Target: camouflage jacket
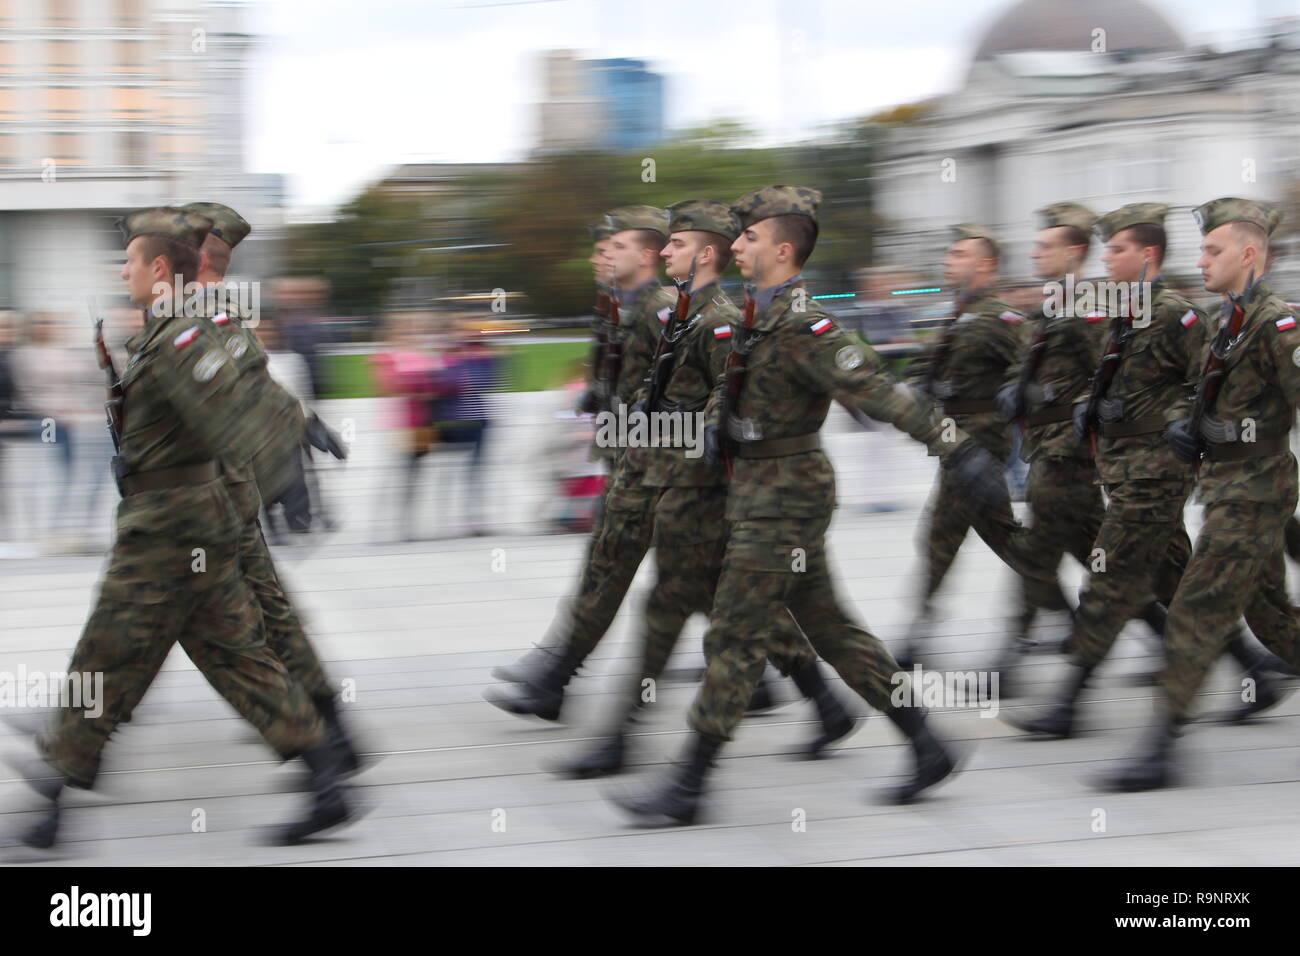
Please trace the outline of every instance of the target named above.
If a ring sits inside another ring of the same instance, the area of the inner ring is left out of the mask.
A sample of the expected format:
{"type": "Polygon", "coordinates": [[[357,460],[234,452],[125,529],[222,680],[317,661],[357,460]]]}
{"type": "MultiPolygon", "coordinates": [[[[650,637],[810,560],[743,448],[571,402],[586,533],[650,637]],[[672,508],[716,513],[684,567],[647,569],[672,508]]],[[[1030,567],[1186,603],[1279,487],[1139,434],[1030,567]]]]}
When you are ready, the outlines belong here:
{"type": "MultiPolygon", "coordinates": [[[[938,357],[941,343],[936,343],[921,359],[908,365],[907,378],[918,384],[932,383],[933,396],[942,408],[943,403],[982,401],[991,403],[1005,380],[1009,368],[1015,365],[1022,345],[1021,329],[1024,317],[993,295],[983,295],[974,301],[968,310],[954,320],[951,340],[944,355],[938,357]]],[[[1010,425],[1002,420],[995,410],[973,413],[955,413],[951,415],[958,426],[1000,459],[1006,459],[1011,453],[1010,425]]]]}
{"type": "MultiPolygon", "coordinates": [[[[132,474],[199,464],[220,459],[238,437],[238,429],[227,409],[244,407],[247,390],[219,337],[206,320],[178,316],[167,318],[149,312],[143,328],[126,342],[129,359],[122,375],[124,427],[118,456],[123,473],[132,474]]],[[[196,592],[217,584],[236,569],[236,546],[242,523],[223,481],[219,479],[127,495],[117,508],[117,541],[102,588],[104,597],[152,605],[176,599],[176,592],[196,592]],[[196,571],[195,560],[203,561],[203,571],[196,571]],[[202,548],[201,560],[194,551],[202,548]]]]}
{"type": "MultiPolygon", "coordinates": [[[[1030,414],[1059,406],[1069,406],[1088,397],[1092,376],[1099,361],[1107,329],[1104,315],[1065,315],[1045,319],[1043,307],[1039,307],[1027,319],[1027,341],[1032,341],[1041,329],[1046,330],[1046,349],[1034,380],[1027,385],[1026,404],[1030,414]]],[[[1061,421],[1038,425],[1025,425],[1020,456],[1027,462],[1037,457],[1090,457],[1090,444],[1078,440],[1070,417],[1061,421]]],[[[1026,349],[1016,363],[1008,369],[1006,383],[1018,383],[1023,363],[1030,352],[1026,349]]]]}
{"type": "MultiPolygon", "coordinates": [[[[685,452],[702,452],[702,428],[694,427],[707,406],[713,386],[723,374],[729,353],[733,325],[738,324],[740,312],[714,282],[692,294],[685,324],[674,347],[659,410],[683,415],[683,435],[690,434],[696,441],[696,448],[683,447],[653,448],[631,450],[645,453],[644,484],[651,487],[710,487],[726,484],[721,465],[710,465],[702,455],[691,459],[685,452]]],[[[636,395],[636,402],[649,399],[649,378],[636,395]]]]}
{"type": "MultiPolygon", "coordinates": [[[[967,438],[959,429],[943,429],[932,410],[916,400],[912,391],[891,377],[879,355],[836,325],[828,313],[808,296],[800,282],[781,291],[755,319],[753,329],[757,338],[748,357],[746,377],[733,416],[749,423],[758,440],[789,438],[819,431],[833,400],[895,426],[928,447],[932,454],[945,456],[967,438]]],[[[727,504],[727,519],[821,517],[831,513],[835,505],[835,484],[832,466],[822,449],[782,457],[749,459],[735,456],[727,504]]],[[[725,375],[714,387],[706,417],[726,429],[720,414],[726,387],[725,375]]],[[[730,340],[735,343],[747,335],[739,328],[730,340]]]]}
{"type": "MultiPolygon", "coordinates": [[[[1300,326],[1292,309],[1263,283],[1247,312],[1240,337],[1229,347],[1224,376],[1214,407],[1206,413],[1219,421],[1234,423],[1242,441],[1259,441],[1288,435],[1293,424],[1295,407],[1300,401],[1300,326]]],[[[1297,461],[1285,446],[1281,453],[1232,462],[1203,461],[1199,473],[1199,499],[1207,504],[1224,501],[1284,502],[1296,494],[1297,461]]],[[[1208,352],[1216,328],[1208,333],[1204,354],[1208,352]]]]}
{"type": "Polygon", "coordinates": [[[1149,326],[1127,328],[1118,368],[1106,394],[1107,403],[1117,403],[1120,424],[1131,424],[1147,418],[1156,430],[1138,435],[1110,438],[1098,435],[1097,466],[1103,485],[1134,479],[1192,479],[1191,466],[1177,459],[1165,438],[1165,424],[1188,416],[1192,392],[1200,372],[1207,325],[1204,312],[1158,280],[1152,284],[1151,318],[1149,326]]]}

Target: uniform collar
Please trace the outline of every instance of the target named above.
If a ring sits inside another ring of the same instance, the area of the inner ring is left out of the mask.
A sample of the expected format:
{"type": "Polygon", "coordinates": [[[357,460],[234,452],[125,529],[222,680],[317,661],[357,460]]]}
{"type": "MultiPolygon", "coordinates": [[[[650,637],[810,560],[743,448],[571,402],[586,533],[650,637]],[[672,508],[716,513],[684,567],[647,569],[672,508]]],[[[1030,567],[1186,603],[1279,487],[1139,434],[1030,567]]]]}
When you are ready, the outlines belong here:
{"type": "Polygon", "coordinates": [[[689,293],[690,299],[687,314],[687,319],[691,318],[707,305],[712,298],[717,288],[717,280],[715,279],[703,285],[696,288],[689,293]]]}
{"type": "Polygon", "coordinates": [[[626,291],[620,288],[615,290],[621,308],[626,309],[634,306],[652,289],[658,286],[658,279],[653,277],[641,285],[626,291]]]}
{"type": "Polygon", "coordinates": [[[799,273],[779,285],[759,290],[755,296],[755,307],[756,315],[763,315],[779,297],[794,287],[803,283],[802,273],[799,273]]]}

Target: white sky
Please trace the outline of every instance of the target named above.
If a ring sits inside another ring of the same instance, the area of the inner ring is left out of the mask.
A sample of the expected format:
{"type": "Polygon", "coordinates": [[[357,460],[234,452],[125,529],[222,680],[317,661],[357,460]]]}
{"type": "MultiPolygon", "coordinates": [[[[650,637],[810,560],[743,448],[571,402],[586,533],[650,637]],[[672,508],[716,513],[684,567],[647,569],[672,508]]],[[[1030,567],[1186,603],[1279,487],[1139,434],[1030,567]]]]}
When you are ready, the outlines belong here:
{"type": "MultiPolygon", "coordinates": [[[[666,77],[666,120],[670,129],[734,117],[759,130],[766,143],[793,140],[823,124],[923,98],[960,86],[981,30],[1012,0],[511,0],[264,0],[247,11],[246,28],[260,39],[249,80],[248,163],[253,171],[287,173],[290,204],[301,209],[342,202],[394,163],[420,161],[498,161],[524,158],[535,138],[535,106],[540,96],[540,53],[552,49],[574,49],[584,56],[641,58],[666,77]]],[[[1148,0],[1168,17],[1190,42],[1221,42],[1270,17],[1300,14],[1300,0],[1148,0]]]]}

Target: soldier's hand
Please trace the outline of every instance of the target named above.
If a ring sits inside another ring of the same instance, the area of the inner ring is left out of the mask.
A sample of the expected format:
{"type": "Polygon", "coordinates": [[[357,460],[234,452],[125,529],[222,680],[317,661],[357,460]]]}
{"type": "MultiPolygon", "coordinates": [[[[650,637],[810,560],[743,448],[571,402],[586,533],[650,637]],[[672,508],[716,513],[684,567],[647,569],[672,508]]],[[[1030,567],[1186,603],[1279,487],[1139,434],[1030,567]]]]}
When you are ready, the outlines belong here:
{"type": "Polygon", "coordinates": [[[1010,506],[1010,498],[1004,474],[1004,466],[989,451],[968,439],[943,459],[943,466],[954,471],[958,480],[977,507],[992,510],[1010,506]]]}
{"type": "Polygon", "coordinates": [[[1202,446],[1199,434],[1195,430],[1191,419],[1182,419],[1170,423],[1166,432],[1166,438],[1170,446],[1178,458],[1184,462],[1193,463],[1198,462],[1201,456],[1202,446]]]}
{"type": "Polygon", "coordinates": [[[995,399],[1000,416],[1008,422],[1021,418],[1025,412],[1023,396],[1018,384],[1010,384],[999,390],[995,399]]]}
{"type": "Polygon", "coordinates": [[[703,434],[703,456],[706,462],[711,465],[717,465],[721,460],[721,445],[718,425],[711,424],[705,426],[703,434]]]}
{"type": "Polygon", "coordinates": [[[317,414],[312,413],[307,422],[305,434],[308,441],[313,447],[330,454],[338,460],[345,460],[348,456],[348,451],[340,436],[334,431],[324,424],[317,414]]]}
{"type": "Polygon", "coordinates": [[[633,416],[644,415],[647,411],[647,406],[645,401],[638,401],[629,408],[628,420],[630,424],[633,420],[633,416]]]}
{"type": "Polygon", "coordinates": [[[594,389],[586,389],[580,397],[574,410],[579,414],[594,414],[600,410],[600,403],[594,389]]]}
{"type": "Polygon", "coordinates": [[[1091,425],[1088,413],[1089,407],[1089,403],[1077,403],[1073,409],[1073,425],[1076,436],[1082,441],[1087,437],[1091,425]]]}

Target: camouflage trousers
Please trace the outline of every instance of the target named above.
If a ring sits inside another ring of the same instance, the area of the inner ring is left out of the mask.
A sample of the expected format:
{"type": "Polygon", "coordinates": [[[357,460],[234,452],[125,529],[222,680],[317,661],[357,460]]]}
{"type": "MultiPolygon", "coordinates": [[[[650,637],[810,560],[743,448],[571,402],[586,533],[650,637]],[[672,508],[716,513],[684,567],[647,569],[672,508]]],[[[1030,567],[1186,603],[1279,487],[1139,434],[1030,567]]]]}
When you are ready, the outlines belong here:
{"type": "Polygon", "coordinates": [[[179,643],[213,688],[261,733],[266,742],[286,760],[325,742],[324,727],[314,705],[264,641],[264,628],[255,598],[242,575],[233,572],[203,591],[185,593],[164,604],[129,603],[101,595],[71,656],[70,675],[103,674],[103,694],[94,706],[64,706],[56,716],[51,730],[38,736],[37,747],[48,762],[77,786],[91,787],[98,773],[102,751],[117,726],[129,718],[157,674],[173,645],[179,643]]]}
{"type": "Polygon", "coordinates": [[[255,519],[245,526],[238,549],[240,571],[252,591],[265,624],[267,644],[284,665],[291,677],[313,698],[332,697],[334,692],[324,672],[318,656],[306,635],[291,601],[280,583],[259,522],[255,519]]]}
{"type": "Polygon", "coordinates": [[[706,676],[690,709],[689,722],[694,731],[719,740],[729,740],[744,713],[787,613],[805,634],[813,649],[841,675],[852,689],[879,710],[891,710],[891,679],[899,670],[891,654],[875,636],[852,620],[837,596],[823,540],[830,521],[830,515],[796,519],[749,519],[732,523],[704,645],[707,662],[706,676]]]}
{"type": "Polygon", "coordinates": [[[1094,543],[1101,529],[1104,507],[1100,488],[1096,483],[1096,469],[1092,459],[1057,457],[1037,457],[1031,463],[1026,493],[1031,519],[1029,527],[1012,539],[1010,546],[1015,555],[1015,562],[1030,570],[1029,574],[1022,574],[1023,598],[1027,608],[1059,608],[1060,589],[1056,576],[1061,559],[1068,553],[1086,567],[1094,543]]]}
{"type": "Polygon", "coordinates": [[[1024,594],[1034,607],[1059,610],[1068,606],[1059,585],[1055,566],[1040,560],[1029,547],[1016,545],[1028,532],[1015,520],[1009,500],[1001,507],[993,510],[973,505],[955,474],[948,469],[940,468],[933,493],[927,507],[924,544],[928,560],[924,599],[927,605],[942,584],[969,530],[973,529],[998,557],[1019,574],[1024,582],[1024,594]]]}
{"type": "Polygon", "coordinates": [[[1070,642],[1073,663],[1092,668],[1103,662],[1127,621],[1153,600],[1169,605],[1191,555],[1191,544],[1183,523],[1183,510],[1191,485],[1190,480],[1141,479],[1122,482],[1106,486],[1109,503],[1087,567],[1090,572],[1075,615],[1070,642]]]}
{"type": "MultiPolygon", "coordinates": [[[[657,683],[665,669],[687,620],[695,613],[708,614],[712,608],[728,538],[728,523],[725,519],[727,488],[723,486],[664,488],[654,508],[654,542],[657,579],[647,599],[642,629],[642,662],[634,675],[628,701],[637,704],[647,703],[645,680],[657,683]]],[[[816,655],[788,614],[783,612],[776,621],[767,657],[786,677],[816,662],[816,655]]]]}
{"type": "Polygon", "coordinates": [[[1297,498],[1294,483],[1280,500],[1273,502],[1224,501],[1207,504],[1196,546],[1170,606],[1165,637],[1167,663],[1162,678],[1170,718],[1181,721],[1189,717],[1192,703],[1212,663],[1222,652],[1241,616],[1258,639],[1292,668],[1300,668],[1300,610],[1292,605],[1287,591],[1283,537],[1285,522],[1295,509],[1297,498]]]}

